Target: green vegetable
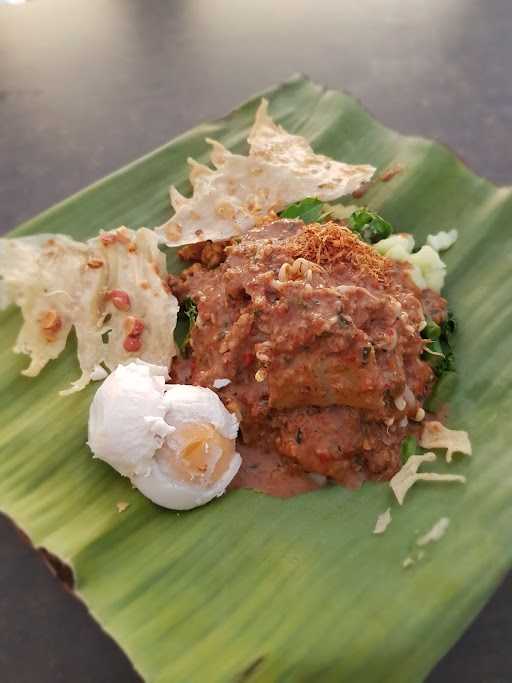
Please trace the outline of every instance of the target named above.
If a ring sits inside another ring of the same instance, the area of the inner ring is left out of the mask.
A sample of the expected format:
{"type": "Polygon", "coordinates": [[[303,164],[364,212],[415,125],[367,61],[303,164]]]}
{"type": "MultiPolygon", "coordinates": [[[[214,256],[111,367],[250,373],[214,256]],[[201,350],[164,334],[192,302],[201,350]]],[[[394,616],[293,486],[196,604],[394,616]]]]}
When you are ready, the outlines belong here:
{"type": "Polygon", "coordinates": [[[436,323],[433,320],[429,319],[426,326],[422,332],[422,336],[426,339],[434,340],[438,340],[440,336],[441,332],[441,327],[436,323]]]}
{"type": "Polygon", "coordinates": [[[453,371],[447,371],[437,380],[430,395],[424,405],[424,408],[430,412],[435,412],[438,410],[451,399],[455,390],[457,383],[457,374],[453,371]]]}
{"type": "Polygon", "coordinates": [[[393,232],[393,227],[380,216],[366,208],[360,208],[353,212],[349,219],[349,224],[353,232],[356,232],[363,241],[369,244],[373,244],[390,236],[393,232]]]}
{"type": "Polygon", "coordinates": [[[196,321],[198,314],[197,304],[190,298],[185,298],[180,306],[177,323],[174,334],[175,344],[183,355],[190,341],[190,337],[192,329],[196,321]]]}
{"type": "Polygon", "coordinates": [[[423,338],[431,340],[427,346],[423,355],[423,359],[430,364],[435,373],[438,378],[442,377],[447,372],[455,372],[455,359],[453,349],[453,339],[457,326],[453,314],[449,312],[447,318],[440,326],[431,320],[427,320],[427,325],[422,332],[423,338]]]}
{"type": "Polygon", "coordinates": [[[322,222],[330,212],[330,207],[318,199],[313,197],[309,197],[290,205],[279,213],[279,217],[292,219],[297,218],[301,219],[305,223],[322,222]]]}
{"type": "Polygon", "coordinates": [[[401,454],[401,460],[403,464],[413,455],[417,452],[418,445],[416,438],[412,436],[408,436],[402,441],[400,450],[401,454]]]}
{"type": "Polygon", "coordinates": [[[443,324],[443,330],[444,334],[448,341],[451,339],[456,332],[457,328],[457,323],[453,313],[452,312],[448,312],[446,321],[443,324]]]}
{"type": "Polygon", "coordinates": [[[454,350],[454,336],[458,325],[452,312],[448,312],[447,319],[439,326],[433,320],[428,320],[426,326],[422,332],[423,338],[431,340],[425,349],[422,359],[430,364],[435,374],[437,379],[430,396],[425,404],[425,408],[431,412],[434,412],[450,399],[456,384],[456,368],[454,350]]]}

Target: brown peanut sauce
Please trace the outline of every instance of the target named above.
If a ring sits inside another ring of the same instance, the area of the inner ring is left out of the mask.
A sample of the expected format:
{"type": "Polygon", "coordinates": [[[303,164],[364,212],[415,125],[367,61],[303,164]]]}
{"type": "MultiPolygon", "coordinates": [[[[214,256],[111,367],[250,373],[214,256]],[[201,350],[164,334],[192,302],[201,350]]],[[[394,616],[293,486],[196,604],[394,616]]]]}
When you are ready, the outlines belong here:
{"type": "Polygon", "coordinates": [[[191,296],[200,312],[192,333],[188,357],[175,359],[172,370],[173,380],[213,388],[216,379],[228,379],[230,384],[216,391],[227,408],[239,416],[241,428],[238,445],[244,462],[231,487],[250,488],[283,498],[319,488],[310,474],[321,475],[353,489],[367,480],[388,481],[400,467],[400,444],[407,435],[418,435],[419,423],[414,420],[430,392],[434,378],[430,366],[422,358],[424,343],[420,333],[424,316],[441,322],[446,313],[446,301],[432,290],[418,290],[409,276],[408,265],[384,259],[339,224],[304,225],[299,221],[277,220],[247,232],[238,242],[227,247],[218,266],[197,262],[169,284],[180,301],[191,296]]]}

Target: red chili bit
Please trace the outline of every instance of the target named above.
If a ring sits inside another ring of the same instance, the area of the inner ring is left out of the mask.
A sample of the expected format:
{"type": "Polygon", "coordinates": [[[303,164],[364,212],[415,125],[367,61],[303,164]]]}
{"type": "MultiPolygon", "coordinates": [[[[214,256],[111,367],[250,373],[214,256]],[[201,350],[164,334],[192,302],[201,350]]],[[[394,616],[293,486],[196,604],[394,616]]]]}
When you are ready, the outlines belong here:
{"type": "Polygon", "coordinates": [[[245,352],[242,357],[242,364],[246,367],[250,366],[253,362],[255,358],[255,357],[254,353],[250,352],[245,352]]]}
{"type": "Polygon", "coordinates": [[[379,178],[381,182],[388,182],[394,177],[403,171],[403,167],[401,164],[397,164],[383,171],[379,178]]]}
{"type": "Polygon", "coordinates": [[[54,309],[50,309],[43,314],[40,319],[40,323],[43,335],[47,341],[51,342],[55,340],[57,334],[62,327],[62,319],[54,309]]]}
{"type": "Polygon", "coordinates": [[[123,311],[128,311],[131,306],[130,298],[127,292],[120,290],[112,290],[105,295],[106,299],[110,300],[117,309],[123,311]]]}
{"type": "Polygon", "coordinates": [[[117,239],[121,244],[128,245],[131,243],[130,235],[126,228],[122,227],[121,227],[116,230],[115,234],[117,239]]]}
{"type": "Polygon", "coordinates": [[[366,193],[370,187],[371,183],[369,182],[365,182],[361,184],[359,188],[352,192],[352,197],[356,199],[362,198],[366,193]]]}
{"type": "Polygon", "coordinates": [[[116,242],[117,238],[115,234],[109,233],[104,233],[100,235],[100,239],[102,243],[104,246],[108,246],[116,242]]]}
{"type": "Polygon", "coordinates": [[[142,346],[142,342],[139,336],[128,335],[124,340],[123,347],[127,352],[131,353],[139,351],[142,346]]]}
{"type": "Polygon", "coordinates": [[[134,316],[128,316],[124,323],[124,328],[128,336],[132,336],[136,337],[140,336],[143,332],[145,328],[144,322],[140,319],[134,316]]]}

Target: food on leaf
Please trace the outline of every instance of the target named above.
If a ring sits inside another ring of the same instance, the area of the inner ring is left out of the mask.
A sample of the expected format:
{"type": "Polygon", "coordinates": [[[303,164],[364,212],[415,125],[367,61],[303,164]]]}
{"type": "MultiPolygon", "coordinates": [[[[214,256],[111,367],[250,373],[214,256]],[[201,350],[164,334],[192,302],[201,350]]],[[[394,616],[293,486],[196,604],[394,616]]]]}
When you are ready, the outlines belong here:
{"type": "MultiPolygon", "coordinates": [[[[446,269],[437,252],[452,245],[457,232],[435,234],[417,251],[412,234],[394,233],[393,226],[370,206],[331,206],[328,202],[354,192],[371,178],[375,169],[368,165],[352,166],[314,153],[308,142],[273,122],[263,99],[248,137],[249,155],[234,154],[218,142],[210,139],[212,168],[188,159],[193,196],[187,199],[173,186],[169,193],[175,216],[157,230],[119,228],[82,243],[60,236],[3,240],[0,253],[1,300],[21,306],[25,322],[16,347],[32,356],[26,374],[35,375],[63,350],[70,331],[75,328],[81,376],[68,391],[75,391],[113,371],[95,397],[91,410],[90,447],[156,503],[177,509],[199,505],[222,493],[241,465],[234,443],[240,422],[244,444],[263,448],[287,481],[300,479],[302,492],[329,478],[354,489],[367,480],[390,480],[400,504],[414,480],[461,481],[456,475],[418,474],[418,466],[432,455],[417,456],[417,439],[432,389],[455,370],[452,340],[456,323],[440,293],[446,269]],[[170,246],[182,245],[178,257],[192,265],[178,276],[167,274],[162,242],[170,246]],[[226,435],[210,415],[236,421],[234,435],[226,435]]],[[[438,445],[426,426],[420,444],[438,445]]],[[[390,520],[384,512],[375,528],[380,534],[390,520]]],[[[276,490],[260,477],[259,490],[276,490]]],[[[243,481],[256,481],[244,473],[243,481]]]]}
{"type": "Polygon", "coordinates": [[[254,227],[226,249],[226,259],[213,270],[196,263],[177,277],[172,287],[182,304],[191,299],[197,303],[198,318],[190,333],[190,354],[173,360],[172,375],[189,384],[212,387],[220,377],[229,380],[220,394],[225,405],[240,417],[244,442],[278,452],[283,468],[293,468],[295,472],[320,474],[355,488],[367,479],[388,480],[401,468],[400,447],[404,439],[417,433],[411,426],[425,419],[424,402],[435,376],[429,364],[422,358],[425,342],[421,334],[426,317],[442,319],[446,309],[445,300],[431,290],[419,291],[410,280],[408,266],[383,257],[346,225],[331,221],[312,223],[279,218],[254,227]]]}

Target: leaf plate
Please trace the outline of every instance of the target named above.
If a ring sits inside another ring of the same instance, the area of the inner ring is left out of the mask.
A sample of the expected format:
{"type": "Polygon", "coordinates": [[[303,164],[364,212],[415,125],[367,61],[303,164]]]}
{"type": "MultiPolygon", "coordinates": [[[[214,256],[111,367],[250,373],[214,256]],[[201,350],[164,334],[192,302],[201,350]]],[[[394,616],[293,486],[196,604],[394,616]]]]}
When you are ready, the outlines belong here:
{"type": "MultiPolygon", "coordinates": [[[[102,627],[117,640],[146,681],[196,682],[345,681],[398,683],[422,680],[477,613],[512,563],[510,445],[512,437],[512,363],[509,357],[512,199],[510,188],[498,188],[473,174],[444,147],[423,139],[401,136],[377,123],[352,98],[298,77],[267,91],[272,116],[290,130],[306,136],[317,151],[351,163],[371,163],[381,169],[400,162],[406,169],[388,183],[377,182],[363,199],[400,230],[413,232],[420,244],[430,231],[457,226],[461,237],[446,257],[449,274],[445,293],[461,324],[458,339],[459,380],[448,423],[471,432],[475,455],[448,466],[439,461],[435,469],[466,474],[467,486],[416,485],[403,508],[393,505],[393,522],[382,538],[371,534],[377,516],[392,503],[388,486],[368,484],[355,493],[335,487],[284,501],[249,491],[237,491],[204,508],[181,514],[155,508],[104,464],[93,460],[85,444],[88,407],[94,388],[66,398],[56,393],[78,374],[71,342],[65,355],[32,381],[19,375],[27,360],[11,352],[21,318],[13,308],[0,315],[0,506],[38,544],[46,547],[73,566],[78,592],[102,627]],[[443,515],[452,520],[443,541],[427,546],[425,558],[405,571],[401,564],[414,548],[416,536],[425,532],[443,515]],[[115,507],[120,499],[131,504],[121,515],[115,507]]],[[[186,157],[207,161],[206,137],[215,137],[234,150],[242,150],[260,95],[216,123],[205,123],[19,227],[12,235],[59,231],[82,239],[124,223],[131,227],[159,225],[168,215],[168,187],[171,182],[187,192],[186,157]]]]}

